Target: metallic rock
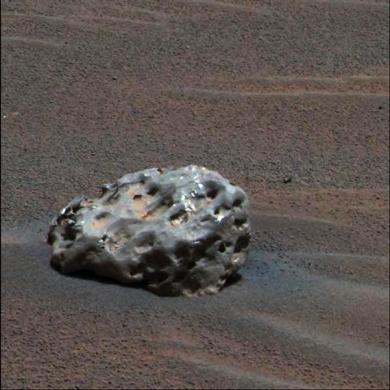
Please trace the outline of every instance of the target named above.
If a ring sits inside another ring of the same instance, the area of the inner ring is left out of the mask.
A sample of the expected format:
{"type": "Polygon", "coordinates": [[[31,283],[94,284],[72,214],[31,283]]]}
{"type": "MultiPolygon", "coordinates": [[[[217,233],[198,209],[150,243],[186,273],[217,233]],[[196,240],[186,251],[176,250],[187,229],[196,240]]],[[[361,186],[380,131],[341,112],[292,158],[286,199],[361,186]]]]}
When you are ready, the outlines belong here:
{"type": "Polygon", "coordinates": [[[214,293],[220,290],[230,276],[236,273],[247,257],[249,240],[248,199],[244,191],[217,173],[198,166],[192,165],[177,169],[149,169],[125,175],[114,183],[101,186],[102,194],[97,200],[80,196],[71,201],[51,223],[47,241],[53,248],[51,263],[60,271],[66,274],[88,269],[98,275],[115,279],[119,282],[129,284],[137,282],[142,283],[150,290],[161,295],[198,295],[214,293]]]}

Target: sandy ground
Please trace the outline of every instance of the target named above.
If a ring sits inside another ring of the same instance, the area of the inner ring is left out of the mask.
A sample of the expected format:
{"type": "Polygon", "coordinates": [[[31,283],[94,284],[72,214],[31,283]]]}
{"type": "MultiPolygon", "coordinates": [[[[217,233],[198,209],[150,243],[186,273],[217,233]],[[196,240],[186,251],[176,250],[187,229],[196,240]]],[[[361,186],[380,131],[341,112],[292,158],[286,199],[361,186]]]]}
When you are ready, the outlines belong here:
{"type": "Polygon", "coordinates": [[[2,1],[1,170],[2,174],[1,377],[3,388],[389,388],[389,152],[388,1],[352,0],[219,1],[215,0],[137,1],[46,1],[2,1]],[[128,288],[97,280],[62,276],[49,267],[50,251],[44,241],[50,219],[76,194],[96,194],[96,185],[114,180],[128,172],[155,166],[177,166],[191,163],[204,165],[219,172],[247,190],[251,200],[252,239],[250,257],[242,272],[242,279],[217,295],[198,299],[160,298],[142,289],[128,288]]]}

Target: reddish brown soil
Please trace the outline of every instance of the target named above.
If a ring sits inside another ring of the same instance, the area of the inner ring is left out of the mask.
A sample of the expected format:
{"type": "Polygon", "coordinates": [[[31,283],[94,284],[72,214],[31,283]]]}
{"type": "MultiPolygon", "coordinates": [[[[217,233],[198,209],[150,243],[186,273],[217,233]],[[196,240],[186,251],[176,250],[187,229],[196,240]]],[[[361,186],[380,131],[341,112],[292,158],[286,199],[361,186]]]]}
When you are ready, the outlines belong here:
{"type": "Polygon", "coordinates": [[[1,372],[2,388],[315,388],[389,388],[389,196],[388,1],[352,0],[224,1],[220,0],[130,1],[46,1],[2,1],[2,92],[1,99],[2,147],[2,299],[1,372]],[[62,276],[49,267],[50,251],[44,241],[50,219],[77,193],[96,194],[95,186],[113,180],[130,171],[156,166],[183,165],[191,163],[204,165],[218,171],[248,191],[252,204],[251,214],[253,230],[250,259],[242,271],[242,279],[216,295],[197,299],[160,298],[142,289],[129,288],[97,280],[62,276]]]}

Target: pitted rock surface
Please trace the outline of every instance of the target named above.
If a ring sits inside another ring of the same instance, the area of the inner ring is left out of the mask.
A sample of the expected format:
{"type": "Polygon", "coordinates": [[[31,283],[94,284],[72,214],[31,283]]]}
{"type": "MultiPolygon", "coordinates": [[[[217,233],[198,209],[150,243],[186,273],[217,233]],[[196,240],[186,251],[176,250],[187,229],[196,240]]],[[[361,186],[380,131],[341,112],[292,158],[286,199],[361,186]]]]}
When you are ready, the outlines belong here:
{"type": "Polygon", "coordinates": [[[159,295],[199,295],[218,292],[229,277],[236,273],[247,257],[249,240],[248,201],[245,192],[217,173],[202,167],[192,165],[177,169],[149,169],[125,175],[114,183],[102,186],[102,195],[95,200],[80,196],[71,201],[52,222],[48,236],[48,242],[53,248],[52,263],[60,272],[69,273],[84,270],[128,284],[139,282],[159,295]]]}

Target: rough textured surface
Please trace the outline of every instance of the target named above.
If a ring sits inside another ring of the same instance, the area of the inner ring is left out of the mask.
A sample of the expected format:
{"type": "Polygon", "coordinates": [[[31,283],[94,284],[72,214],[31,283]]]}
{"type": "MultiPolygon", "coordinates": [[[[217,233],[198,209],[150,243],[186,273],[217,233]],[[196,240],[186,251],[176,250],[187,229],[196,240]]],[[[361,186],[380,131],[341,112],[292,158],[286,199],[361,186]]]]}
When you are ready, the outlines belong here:
{"type": "Polygon", "coordinates": [[[1,251],[1,386],[5,389],[209,389],[331,388],[338,389],[389,389],[389,146],[388,1],[370,0],[236,0],[141,0],[123,1],[4,0],[2,4],[1,167],[2,230],[1,251]],[[240,271],[243,278],[217,294],[190,299],[181,296],[164,299],[144,289],[131,288],[95,278],[66,277],[47,266],[51,249],[46,243],[48,223],[75,194],[75,190],[94,196],[94,185],[149,166],[184,166],[192,163],[214,169],[247,191],[250,201],[251,239],[248,259],[240,271]]]}
{"type": "Polygon", "coordinates": [[[124,283],[143,282],[150,290],[163,295],[199,295],[218,292],[229,278],[236,273],[246,260],[249,242],[248,200],[244,191],[217,173],[198,166],[192,165],[176,169],[149,169],[125,175],[116,182],[104,185],[100,198],[91,199],[81,196],[71,201],[52,222],[47,240],[53,247],[52,264],[62,272],[67,273],[85,270],[93,271],[98,275],[112,278],[124,283]]]}

